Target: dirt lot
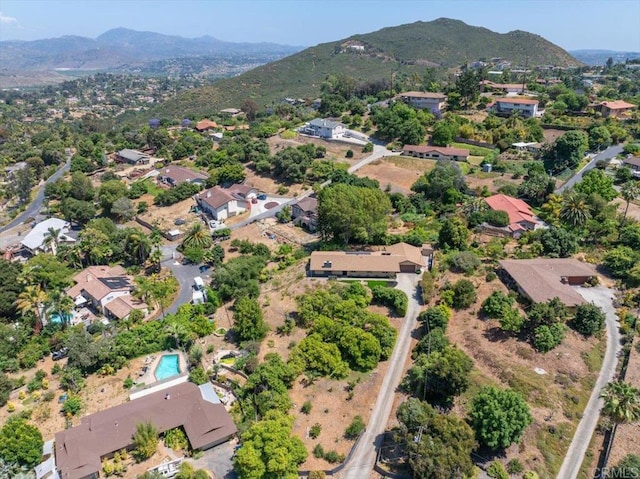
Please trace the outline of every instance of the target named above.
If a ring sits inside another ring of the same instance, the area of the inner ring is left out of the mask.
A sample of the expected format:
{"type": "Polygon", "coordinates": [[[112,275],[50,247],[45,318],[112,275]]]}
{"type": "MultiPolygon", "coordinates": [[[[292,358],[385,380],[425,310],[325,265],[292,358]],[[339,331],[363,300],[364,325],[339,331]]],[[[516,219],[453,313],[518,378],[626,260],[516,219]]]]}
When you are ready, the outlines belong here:
{"type": "MultiPolygon", "coordinates": [[[[604,348],[604,340],[597,338],[585,339],[573,331],[569,331],[563,344],[547,354],[538,353],[526,342],[503,334],[496,321],[484,321],[478,318],[477,312],[483,300],[494,290],[508,291],[498,279],[487,284],[483,273],[471,278],[478,288],[478,302],[468,310],[456,312],[448,327],[447,334],[451,342],[466,352],[474,361],[469,390],[459,398],[454,409],[458,414],[465,415],[472,399],[480,387],[490,384],[513,388],[525,397],[531,408],[534,422],[527,430],[521,445],[509,448],[506,452],[506,461],[516,456],[528,469],[536,470],[542,479],[555,477],[597,375],[604,348]]],[[[454,282],[462,276],[446,272],[439,282],[449,281],[454,282]]]]}
{"type": "MultiPolygon", "coordinates": [[[[294,405],[291,414],[295,417],[294,431],[303,441],[309,452],[308,460],[299,467],[303,470],[329,469],[335,466],[313,456],[312,451],[316,444],[321,444],[325,451],[333,450],[346,455],[354,443],[343,437],[344,431],[355,415],[360,415],[367,422],[382,380],[386,371],[387,364],[383,361],[376,369],[369,373],[353,373],[345,380],[318,379],[311,385],[307,385],[304,376],[300,376],[290,392],[290,396],[294,405]],[[308,437],[308,430],[317,422],[323,428],[319,437],[316,441],[308,437]],[[347,400],[348,393],[345,389],[349,380],[360,380],[354,390],[353,399],[347,400]],[[311,401],[313,406],[310,414],[305,415],[300,412],[301,407],[306,400],[311,401]]],[[[307,278],[304,273],[305,261],[285,271],[265,286],[260,299],[267,322],[271,330],[264,342],[260,352],[261,357],[270,352],[278,352],[284,359],[288,358],[290,345],[303,339],[306,334],[305,330],[296,327],[290,335],[279,336],[274,330],[284,322],[287,313],[295,310],[295,297],[313,288],[322,287],[327,283],[323,280],[307,278]]],[[[386,308],[370,307],[373,311],[386,315],[390,314],[386,308]]],[[[391,322],[396,329],[400,327],[401,319],[391,317],[391,322]]]]}
{"type": "Polygon", "coordinates": [[[519,185],[522,181],[522,179],[512,179],[510,174],[494,173],[488,173],[481,172],[470,175],[466,175],[465,179],[467,184],[471,190],[481,189],[484,186],[488,186],[487,187],[491,193],[496,193],[500,187],[509,184],[519,185]]]}
{"type": "Polygon", "coordinates": [[[198,215],[189,212],[190,208],[195,205],[194,199],[189,198],[169,206],[153,206],[153,197],[149,194],[144,194],[137,202],[146,201],[150,206],[149,210],[143,214],[139,215],[141,219],[150,224],[155,225],[157,224],[161,231],[166,231],[174,229],[179,229],[184,232],[188,229],[189,225],[195,222],[200,221],[198,215]],[[180,226],[176,226],[174,221],[179,218],[185,220],[185,224],[180,226]]]}
{"type": "Polygon", "coordinates": [[[367,177],[377,180],[383,189],[390,184],[392,192],[398,192],[406,194],[410,193],[410,188],[420,176],[434,167],[436,162],[432,160],[425,160],[399,156],[400,157],[387,157],[373,162],[367,165],[356,172],[356,175],[360,177],[367,177]]]}

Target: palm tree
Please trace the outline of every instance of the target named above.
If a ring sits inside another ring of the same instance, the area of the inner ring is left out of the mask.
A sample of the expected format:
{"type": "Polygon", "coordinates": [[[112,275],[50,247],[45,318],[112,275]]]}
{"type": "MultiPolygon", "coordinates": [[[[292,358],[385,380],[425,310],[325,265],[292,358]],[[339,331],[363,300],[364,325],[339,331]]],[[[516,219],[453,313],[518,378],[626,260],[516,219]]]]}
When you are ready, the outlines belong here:
{"type": "Polygon", "coordinates": [[[615,425],[626,423],[632,423],[640,420],[640,390],[623,381],[609,382],[603,389],[601,396],[604,400],[603,413],[612,419],[615,425]]]}
{"type": "Polygon", "coordinates": [[[57,312],[62,322],[63,326],[67,326],[67,321],[70,314],[74,307],[74,303],[72,299],[65,293],[59,290],[52,290],[49,296],[49,302],[53,310],[57,312]]]}
{"type": "Polygon", "coordinates": [[[127,237],[125,247],[133,259],[139,264],[143,264],[148,257],[151,251],[151,243],[148,237],[143,232],[132,232],[127,237]]]}
{"type": "Polygon", "coordinates": [[[622,185],[620,193],[622,197],[626,202],[625,209],[623,214],[622,225],[625,223],[628,210],[630,202],[635,199],[640,198],[640,184],[633,180],[629,181],[622,185]]]}
{"type": "Polygon", "coordinates": [[[205,249],[211,246],[212,242],[212,237],[208,230],[204,228],[202,223],[195,223],[189,230],[186,235],[184,239],[182,244],[184,248],[198,248],[205,249]]]}
{"type": "Polygon", "coordinates": [[[23,291],[19,295],[15,303],[18,310],[24,315],[29,313],[33,313],[36,319],[36,323],[34,327],[35,332],[39,332],[43,326],[43,308],[47,298],[46,294],[39,285],[30,285],[25,287],[23,291]]]}
{"type": "Polygon", "coordinates": [[[564,197],[559,217],[573,227],[583,227],[590,218],[590,213],[589,208],[582,195],[572,192],[564,197]]]}
{"type": "Polygon", "coordinates": [[[49,227],[43,238],[43,246],[50,246],[52,254],[55,256],[57,252],[57,247],[59,243],[59,238],[61,233],[61,229],[57,229],[53,227],[49,227]]]}
{"type": "Polygon", "coordinates": [[[138,460],[145,460],[151,457],[156,452],[159,441],[159,434],[157,429],[150,421],[145,423],[140,423],[136,425],[136,431],[133,436],[134,454],[138,460]]]}

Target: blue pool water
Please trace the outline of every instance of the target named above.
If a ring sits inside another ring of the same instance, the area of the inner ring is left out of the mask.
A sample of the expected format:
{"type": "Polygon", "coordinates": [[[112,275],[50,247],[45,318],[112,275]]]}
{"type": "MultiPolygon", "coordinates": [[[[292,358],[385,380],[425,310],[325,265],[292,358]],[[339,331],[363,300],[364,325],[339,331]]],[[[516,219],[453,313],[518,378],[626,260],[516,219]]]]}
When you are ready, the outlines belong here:
{"type": "MultiPolygon", "coordinates": [[[[59,313],[55,312],[49,315],[49,321],[52,323],[61,323],[63,322],[63,318],[61,317],[59,313]]],[[[69,323],[72,317],[69,313],[63,315],[65,322],[69,323]]]]}
{"type": "Polygon", "coordinates": [[[176,354],[168,354],[162,356],[156,368],[154,373],[157,380],[162,380],[170,377],[175,376],[180,374],[179,361],[179,356],[176,354]]]}

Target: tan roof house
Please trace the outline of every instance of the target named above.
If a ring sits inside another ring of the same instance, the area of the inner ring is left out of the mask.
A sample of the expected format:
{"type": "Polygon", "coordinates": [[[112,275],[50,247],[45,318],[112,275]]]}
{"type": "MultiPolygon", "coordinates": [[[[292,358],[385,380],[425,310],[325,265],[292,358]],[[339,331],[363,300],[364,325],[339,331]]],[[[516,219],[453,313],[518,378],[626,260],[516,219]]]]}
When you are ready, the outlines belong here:
{"type": "Polygon", "coordinates": [[[408,92],[400,93],[399,96],[404,102],[414,107],[415,108],[428,110],[432,112],[440,112],[444,107],[447,98],[445,94],[441,93],[425,92],[412,91],[408,92]]]}
{"type": "Polygon", "coordinates": [[[159,176],[159,181],[173,187],[178,185],[178,184],[186,182],[194,184],[204,185],[208,177],[208,175],[202,172],[193,170],[185,167],[174,165],[170,165],[161,170],[159,176]]]}
{"type": "Polygon", "coordinates": [[[239,184],[235,184],[228,188],[223,188],[219,186],[215,186],[199,193],[196,197],[196,201],[201,208],[213,218],[217,220],[224,220],[228,218],[242,213],[250,209],[251,205],[251,199],[257,195],[258,191],[254,188],[247,185],[239,184]]]}
{"type": "Polygon", "coordinates": [[[441,147],[425,145],[405,145],[403,148],[403,155],[428,159],[443,159],[459,161],[466,161],[471,151],[467,149],[448,147],[441,147]]]}
{"type": "Polygon", "coordinates": [[[195,128],[199,131],[205,131],[210,129],[214,129],[218,128],[218,124],[214,121],[212,121],[208,119],[204,119],[198,122],[197,121],[195,128]]]}
{"type": "Polygon", "coordinates": [[[615,101],[605,101],[596,106],[596,110],[601,112],[604,118],[611,117],[620,117],[624,116],[629,112],[635,108],[636,108],[636,104],[629,103],[622,100],[617,100],[615,101]]]}
{"type": "Polygon", "coordinates": [[[586,283],[596,275],[595,269],[592,265],[570,258],[560,258],[554,259],[536,258],[538,259],[504,260],[499,261],[501,269],[500,273],[503,280],[507,285],[517,290],[534,303],[541,303],[546,302],[556,297],[568,307],[572,308],[586,302],[582,297],[572,286],[578,286],[586,283]]]}
{"type": "Polygon", "coordinates": [[[156,392],[117,406],[83,417],[79,425],[55,434],[55,463],[62,479],[92,479],[98,477],[102,468],[102,458],[111,457],[116,451],[132,448],[132,438],[139,423],[151,422],[161,434],[171,429],[182,427],[192,448],[206,450],[230,439],[237,431],[235,424],[210,383],[197,386],[189,381],[156,392]]]}
{"type": "Polygon", "coordinates": [[[417,273],[428,266],[428,255],[433,253],[430,247],[419,248],[405,243],[397,243],[379,251],[357,251],[353,252],[337,251],[316,251],[312,252],[309,264],[309,275],[320,277],[395,278],[397,273],[417,273]]]}
{"type": "Polygon", "coordinates": [[[310,197],[305,197],[293,205],[292,206],[292,217],[295,223],[305,227],[314,232],[317,228],[318,218],[317,208],[318,210],[318,199],[310,197]]]}
{"type": "Polygon", "coordinates": [[[98,266],[90,266],[72,278],[76,284],[67,290],[67,294],[72,298],[78,307],[88,303],[95,309],[106,316],[113,319],[126,319],[134,309],[142,310],[146,315],[148,311],[148,305],[132,297],[131,294],[135,289],[132,276],[128,275],[122,266],[112,266],[102,265],[98,266]]]}

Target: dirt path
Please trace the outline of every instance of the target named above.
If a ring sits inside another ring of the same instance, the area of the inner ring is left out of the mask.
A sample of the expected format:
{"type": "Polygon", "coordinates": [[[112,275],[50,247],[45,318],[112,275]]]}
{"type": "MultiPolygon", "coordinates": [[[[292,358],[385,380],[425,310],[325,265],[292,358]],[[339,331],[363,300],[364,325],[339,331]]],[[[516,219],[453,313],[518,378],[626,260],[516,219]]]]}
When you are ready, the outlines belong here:
{"type": "Polygon", "coordinates": [[[411,345],[411,331],[417,327],[417,317],[420,311],[420,303],[418,298],[417,285],[420,276],[413,274],[397,274],[398,288],[406,293],[409,299],[408,309],[394,349],[388,367],[366,430],[357,445],[342,472],[342,479],[361,479],[369,476],[375,463],[377,451],[381,445],[382,435],[386,428],[395,398],[395,391],[402,377],[402,373],[411,345]]]}
{"type": "Polygon", "coordinates": [[[557,477],[563,479],[575,479],[578,475],[592,436],[597,425],[603,403],[600,394],[603,387],[612,380],[616,369],[618,354],[621,350],[620,335],[618,328],[618,320],[612,301],[613,292],[609,289],[604,287],[594,287],[592,288],[578,288],[577,290],[585,300],[593,303],[603,309],[606,315],[607,348],[599,375],[580,422],[575,433],[557,477]]]}

